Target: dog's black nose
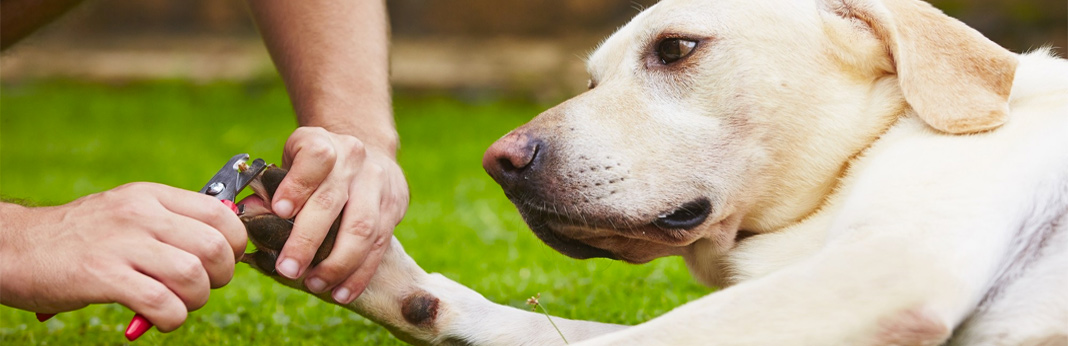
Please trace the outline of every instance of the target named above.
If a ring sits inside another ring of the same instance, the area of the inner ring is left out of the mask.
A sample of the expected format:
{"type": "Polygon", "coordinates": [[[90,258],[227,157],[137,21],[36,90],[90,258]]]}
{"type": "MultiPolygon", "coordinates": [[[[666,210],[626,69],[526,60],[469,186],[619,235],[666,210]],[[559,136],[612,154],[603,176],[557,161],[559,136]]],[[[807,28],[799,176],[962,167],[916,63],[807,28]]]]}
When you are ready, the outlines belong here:
{"type": "Polygon", "coordinates": [[[524,180],[528,180],[529,176],[535,168],[539,154],[544,148],[543,142],[522,132],[512,132],[497,141],[488,148],[483,158],[483,165],[488,174],[507,192],[522,184],[524,180]]]}

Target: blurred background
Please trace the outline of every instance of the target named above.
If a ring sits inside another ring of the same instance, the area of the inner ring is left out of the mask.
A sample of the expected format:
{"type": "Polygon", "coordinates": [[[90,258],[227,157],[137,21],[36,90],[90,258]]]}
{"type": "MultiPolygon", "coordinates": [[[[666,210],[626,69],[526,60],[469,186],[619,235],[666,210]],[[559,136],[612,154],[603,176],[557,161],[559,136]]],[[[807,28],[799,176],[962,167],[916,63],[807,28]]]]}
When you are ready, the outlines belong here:
{"type": "MultiPolygon", "coordinates": [[[[410,255],[425,268],[473,288],[493,301],[525,310],[525,299],[540,293],[542,306],[558,317],[628,324],[640,323],[715,290],[694,282],[681,258],[663,258],[638,267],[602,259],[578,261],[560,255],[535,239],[498,186],[481,169],[482,152],[495,140],[548,107],[586,89],[585,56],[605,37],[653,0],[389,0],[392,27],[392,76],[395,117],[402,142],[398,158],[410,185],[412,199],[406,217],[394,232],[410,255]]],[[[287,96],[241,0],[89,0],[51,25],[0,55],[0,197],[33,205],[56,205],[134,181],[149,181],[197,191],[228,157],[243,152],[278,163],[283,143],[296,125],[287,96]]],[[[351,312],[279,285],[239,264],[231,284],[215,291],[205,307],[190,314],[184,327],[167,334],[149,332],[137,343],[182,345],[307,344],[400,344],[386,330],[351,312]]],[[[933,2],[1017,53],[1050,44],[1065,56],[1068,9],[1065,0],[955,0],[933,2]]],[[[59,344],[119,344],[132,312],[117,304],[104,304],[60,315],[42,324],[29,312],[0,306],[0,345],[59,344]]]]}
{"type": "MultiPolygon", "coordinates": [[[[543,100],[557,99],[585,89],[583,59],[596,44],[653,0],[550,0],[528,1],[467,0],[392,0],[388,1],[393,33],[392,68],[393,83],[398,90],[409,89],[493,90],[522,93],[543,100]]],[[[5,83],[34,78],[65,77],[111,80],[120,79],[184,78],[199,80],[256,78],[275,73],[242,1],[194,0],[89,0],[53,25],[31,37],[3,56],[0,77],[5,83]]],[[[1052,44],[1063,57],[1068,40],[1068,3],[1064,0],[936,0],[931,3],[981,31],[995,41],[1017,53],[1052,44]]]]}

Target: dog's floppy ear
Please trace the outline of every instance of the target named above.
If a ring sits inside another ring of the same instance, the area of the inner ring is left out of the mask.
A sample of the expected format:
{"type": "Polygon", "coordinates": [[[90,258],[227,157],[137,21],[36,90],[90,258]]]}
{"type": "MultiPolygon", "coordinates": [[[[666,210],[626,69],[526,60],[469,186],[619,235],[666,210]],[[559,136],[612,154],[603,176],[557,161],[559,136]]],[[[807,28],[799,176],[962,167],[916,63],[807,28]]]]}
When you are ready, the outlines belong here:
{"type": "Polygon", "coordinates": [[[1008,116],[1008,100],[1017,64],[1016,56],[988,39],[978,32],[928,4],[919,0],[832,0],[831,8],[838,14],[865,22],[888,48],[905,99],[922,119],[933,128],[955,134],[979,132],[996,128],[1005,123],[1008,116]]]}

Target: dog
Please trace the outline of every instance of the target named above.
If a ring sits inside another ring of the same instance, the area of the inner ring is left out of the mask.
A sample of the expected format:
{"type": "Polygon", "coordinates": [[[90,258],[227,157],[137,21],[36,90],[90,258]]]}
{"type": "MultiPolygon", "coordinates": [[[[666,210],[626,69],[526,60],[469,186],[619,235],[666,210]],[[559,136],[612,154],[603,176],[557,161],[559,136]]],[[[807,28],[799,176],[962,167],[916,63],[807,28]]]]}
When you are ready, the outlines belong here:
{"type": "MultiPolygon", "coordinates": [[[[606,257],[639,264],[663,256],[682,256],[698,281],[725,288],[635,327],[555,318],[563,336],[586,345],[943,345],[1068,345],[1068,63],[1045,50],[1019,55],[1003,49],[970,28],[920,0],[665,0],[645,10],[605,41],[589,58],[590,90],[548,110],[501,138],[488,149],[482,163],[542,241],[573,258],[606,257]]],[[[347,307],[385,326],[400,339],[416,344],[558,344],[562,342],[544,316],[490,302],[464,286],[420,268],[394,240],[366,291],[347,307]]],[[[274,276],[280,282],[303,290],[300,282],[274,276]]]]}

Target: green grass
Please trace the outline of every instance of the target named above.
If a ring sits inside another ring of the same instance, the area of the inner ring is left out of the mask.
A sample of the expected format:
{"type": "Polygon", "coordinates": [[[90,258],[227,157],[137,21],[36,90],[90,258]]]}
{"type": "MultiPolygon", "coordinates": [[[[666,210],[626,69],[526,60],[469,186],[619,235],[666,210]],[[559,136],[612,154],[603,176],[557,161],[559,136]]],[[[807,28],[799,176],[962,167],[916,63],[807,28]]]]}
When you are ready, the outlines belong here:
{"type": "MultiPolygon", "coordinates": [[[[428,271],[441,273],[484,294],[489,300],[525,309],[524,299],[541,292],[541,302],[557,316],[629,324],[645,321],[709,292],[690,278],[680,258],[665,258],[639,267],[606,260],[575,261],[555,252],[535,239],[496,184],[481,170],[482,151],[506,132],[530,119],[547,106],[506,99],[457,100],[444,95],[396,96],[395,113],[402,140],[400,160],[410,183],[412,199],[406,218],[394,231],[412,257],[428,271]]],[[[197,190],[230,155],[243,152],[278,163],[283,142],[295,125],[285,92],[277,81],[199,84],[179,80],[118,85],[48,82],[4,86],[0,93],[0,195],[25,199],[44,205],[59,204],[132,181],[151,181],[197,190]]],[[[353,313],[277,284],[240,264],[230,285],[214,291],[207,306],[190,314],[185,326],[171,333],[148,332],[137,344],[400,344],[383,328],[353,313]]],[[[45,323],[38,323],[30,312],[0,306],[0,344],[123,344],[122,330],[133,312],[111,303],[62,314],[45,323]]]]}

